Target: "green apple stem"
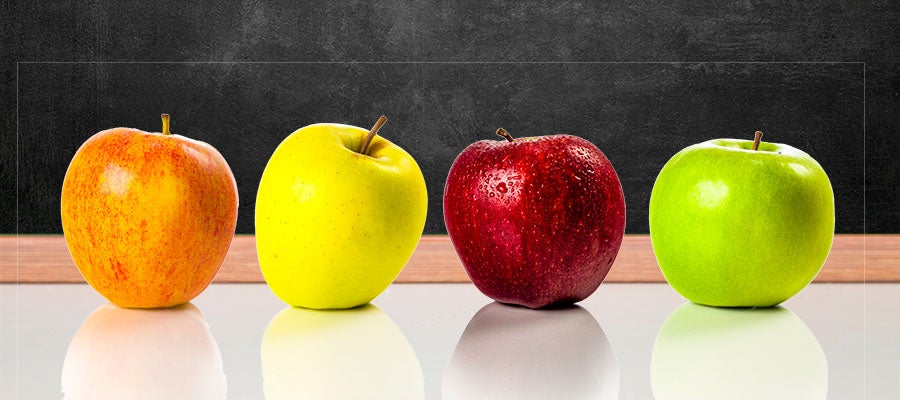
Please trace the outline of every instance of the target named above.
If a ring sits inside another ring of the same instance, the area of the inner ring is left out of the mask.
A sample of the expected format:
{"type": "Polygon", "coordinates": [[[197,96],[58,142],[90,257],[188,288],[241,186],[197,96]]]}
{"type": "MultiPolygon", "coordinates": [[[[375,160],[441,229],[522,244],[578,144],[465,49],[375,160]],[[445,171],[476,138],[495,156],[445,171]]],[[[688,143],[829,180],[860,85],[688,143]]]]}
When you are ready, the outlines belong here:
{"type": "Polygon", "coordinates": [[[372,140],[377,133],[380,128],[386,123],[387,119],[385,116],[380,116],[365,138],[360,149],[359,153],[367,155],[367,151],[370,144],[372,140]]]}
{"type": "Polygon", "coordinates": [[[162,134],[165,135],[170,135],[170,115],[168,114],[163,114],[161,115],[162,123],[162,134]]]}
{"type": "Polygon", "coordinates": [[[496,134],[503,137],[509,141],[509,142],[513,142],[514,138],[503,128],[501,127],[497,129],[496,134]]]}
{"type": "Polygon", "coordinates": [[[761,139],[763,132],[760,131],[756,131],[754,141],[752,146],[752,150],[756,151],[758,149],[761,139]]]}

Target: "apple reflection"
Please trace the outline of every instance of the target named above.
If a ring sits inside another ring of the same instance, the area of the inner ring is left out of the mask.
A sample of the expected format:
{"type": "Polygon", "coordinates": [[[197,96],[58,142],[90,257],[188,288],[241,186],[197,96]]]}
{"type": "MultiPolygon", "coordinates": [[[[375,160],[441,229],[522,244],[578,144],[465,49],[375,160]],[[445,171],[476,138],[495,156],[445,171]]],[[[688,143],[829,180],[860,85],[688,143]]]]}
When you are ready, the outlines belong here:
{"type": "Polygon", "coordinates": [[[675,310],[664,323],[657,337],[653,350],[651,364],[651,382],[654,395],[658,400],[675,399],[826,399],[828,374],[826,357],[817,339],[804,323],[788,309],[782,306],[758,309],[736,309],[716,308],[687,303],[675,310]]]}
{"type": "Polygon", "coordinates": [[[325,311],[288,307],[275,316],[266,328],[261,345],[261,357],[265,398],[269,400],[310,398],[315,399],[424,399],[424,380],[422,370],[414,351],[401,331],[389,316],[374,305],[368,304],[354,309],[325,311]]]}
{"type": "Polygon", "coordinates": [[[617,399],[619,390],[619,367],[613,350],[602,328],[589,312],[578,306],[549,310],[534,310],[495,303],[487,305],[477,312],[467,326],[454,351],[444,375],[442,391],[444,399],[617,399]]]}
{"type": "Polygon", "coordinates": [[[85,320],[71,341],[63,365],[61,382],[64,398],[68,400],[85,399],[225,399],[227,387],[220,351],[201,312],[191,303],[164,309],[124,309],[111,304],[102,305],[85,320]]]}

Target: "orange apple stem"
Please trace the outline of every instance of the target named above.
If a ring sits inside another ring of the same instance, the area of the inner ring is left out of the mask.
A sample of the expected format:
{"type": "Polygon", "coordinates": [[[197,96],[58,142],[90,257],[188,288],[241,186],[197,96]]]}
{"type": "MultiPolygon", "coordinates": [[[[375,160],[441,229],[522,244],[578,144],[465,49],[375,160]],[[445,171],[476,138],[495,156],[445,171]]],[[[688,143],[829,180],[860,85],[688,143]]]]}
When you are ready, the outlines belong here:
{"type": "Polygon", "coordinates": [[[170,133],[170,115],[168,114],[163,114],[161,115],[162,123],[162,134],[165,135],[169,135],[170,133]]]}
{"type": "Polygon", "coordinates": [[[359,153],[367,155],[367,151],[370,144],[374,137],[377,133],[380,128],[386,123],[387,119],[385,116],[380,116],[365,138],[360,149],[359,153]]]}
{"type": "Polygon", "coordinates": [[[756,151],[758,149],[761,139],[763,132],[760,131],[756,131],[754,141],[752,146],[752,150],[756,151]]]}
{"type": "Polygon", "coordinates": [[[513,142],[514,138],[503,128],[501,127],[497,129],[496,134],[505,138],[510,142],[513,142]]]}

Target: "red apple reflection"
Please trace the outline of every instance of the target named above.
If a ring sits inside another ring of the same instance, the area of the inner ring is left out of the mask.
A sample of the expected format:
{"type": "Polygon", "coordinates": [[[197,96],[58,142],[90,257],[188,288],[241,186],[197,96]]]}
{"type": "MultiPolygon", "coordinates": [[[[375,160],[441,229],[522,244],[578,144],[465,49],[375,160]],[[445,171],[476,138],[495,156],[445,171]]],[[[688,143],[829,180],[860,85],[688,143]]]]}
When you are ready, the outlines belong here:
{"type": "Polygon", "coordinates": [[[576,305],[553,310],[534,310],[491,303],[479,310],[469,323],[452,355],[443,379],[443,399],[567,399],[617,399],[619,390],[619,367],[613,350],[602,328],[588,311],[576,305]]]}

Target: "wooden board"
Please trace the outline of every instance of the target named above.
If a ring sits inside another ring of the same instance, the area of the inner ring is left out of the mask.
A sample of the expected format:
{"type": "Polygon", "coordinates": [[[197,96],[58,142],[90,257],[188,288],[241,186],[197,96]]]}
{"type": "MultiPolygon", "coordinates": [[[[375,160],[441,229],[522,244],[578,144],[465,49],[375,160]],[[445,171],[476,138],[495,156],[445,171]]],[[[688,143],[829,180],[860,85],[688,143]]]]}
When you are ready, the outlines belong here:
{"type": "MultiPolygon", "coordinates": [[[[815,282],[900,282],[900,235],[836,235],[829,258],[815,282]]],[[[28,235],[14,236],[0,236],[0,283],[83,282],[83,278],[75,267],[69,254],[63,237],[59,235],[28,235]]],[[[412,257],[395,282],[469,282],[447,235],[424,235],[412,257]]],[[[606,281],[611,282],[664,282],[663,276],[658,269],[648,235],[626,235],[615,263],[606,281]]],[[[228,255],[214,282],[263,282],[256,255],[255,238],[251,235],[237,235],[234,240],[228,255]]]]}

